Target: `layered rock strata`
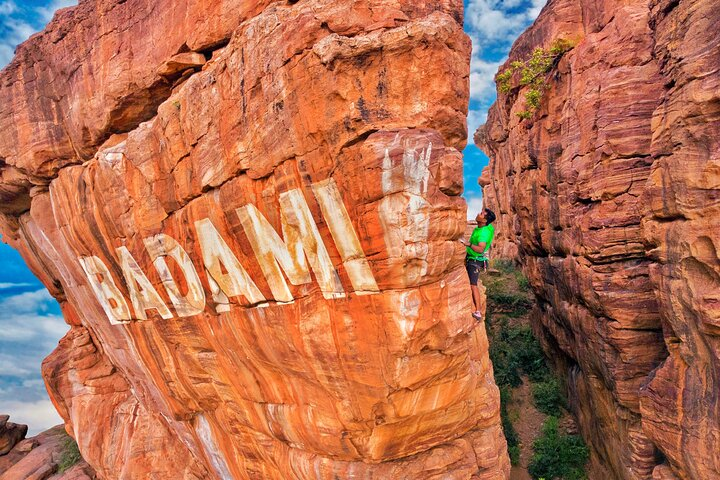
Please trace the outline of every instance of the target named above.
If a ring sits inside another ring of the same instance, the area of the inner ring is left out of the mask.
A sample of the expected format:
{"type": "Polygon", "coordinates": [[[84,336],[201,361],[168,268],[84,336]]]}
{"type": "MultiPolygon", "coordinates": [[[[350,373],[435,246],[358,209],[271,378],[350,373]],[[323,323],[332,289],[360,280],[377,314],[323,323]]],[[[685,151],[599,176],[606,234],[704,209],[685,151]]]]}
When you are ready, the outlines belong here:
{"type": "Polygon", "coordinates": [[[505,479],[509,469],[484,327],[473,321],[460,237],[466,227],[460,150],[465,145],[470,43],[462,30],[462,2],[354,1],[205,1],[89,0],[58,14],[45,31],[24,44],[0,77],[0,230],[57,298],[71,329],[42,367],[51,398],[99,478],[233,478],[242,479],[421,478],[505,479]]]}
{"type": "Polygon", "coordinates": [[[486,124],[475,135],[476,142],[492,160],[482,179],[486,204],[500,214],[496,254],[519,257],[541,304],[535,315],[535,326],[553,360],[566,375],[572,405],[592,452],[592,478],[645,479],[720,479],[720,233],[720,38],[716,34],[720,16],[716,3],[708,0],[602,2],[551,0],[532,27],[515,42],[509,61],[526,57],[536,47],[549,48],[556,39],[570,40],[575,46],[550,71],[539,111],[526,121],[515,115],[526,109],[524,88],[515,87],[507,94],[500,93],[486,124]]]}

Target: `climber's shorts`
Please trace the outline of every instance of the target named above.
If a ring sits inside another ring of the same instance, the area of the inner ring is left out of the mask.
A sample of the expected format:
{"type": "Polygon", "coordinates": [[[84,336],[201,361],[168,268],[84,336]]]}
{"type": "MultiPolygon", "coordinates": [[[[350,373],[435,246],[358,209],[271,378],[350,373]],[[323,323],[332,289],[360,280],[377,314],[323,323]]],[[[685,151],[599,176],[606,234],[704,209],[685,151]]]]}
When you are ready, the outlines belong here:
{"type": "Polygon", "coordinates": [[[488,260],[480,260],[466,259],[465,263],[471,286],[472,285],[477,285],[479,278],[481,272],[487,271],[488,260]]]}

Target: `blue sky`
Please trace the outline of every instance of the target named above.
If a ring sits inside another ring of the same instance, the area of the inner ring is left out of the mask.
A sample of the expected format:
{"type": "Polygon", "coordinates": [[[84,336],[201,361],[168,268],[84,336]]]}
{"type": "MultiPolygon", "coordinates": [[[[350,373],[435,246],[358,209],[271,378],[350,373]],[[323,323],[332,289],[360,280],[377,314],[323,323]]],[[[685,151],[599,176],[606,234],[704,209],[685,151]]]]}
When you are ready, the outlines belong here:
{"type": "MultiPolygon", "coordinates": [[[[62,319],[58,305],[28,269],[19,254],[0,241],[0,413],[10,414],[12,421],[29,424],[31,435],[61,422],[48,399],[40,373],[41,362],[55,347],[68,328],[62,319]]],[[[477,179],[488,162],[487,157],[471,143],[472,133],[485,121],[488,109],[495,99],[494,74],[505,59],[512,43],[522,31],[531,24],[544,4],[546,0],[466,0],[465,27],[473,42],[473,52],[471,64],[471,94],[468,127],[470,140],[464,152],[464,166],[465,196],[470,217],[481,208],[481,194],[477,179]]],[[[12,57],[16,45],[44,27],[58,8],[76,4],[76,0],[0,0],[0,68],[6,65],[12,57]]]]}
{"type": "Polygon", "coordinates": [[[535,19],[547,0],[465,0],[465,30],[472,40],[473,48],[471,63],[470,90],[470,106],[468,120],[469,143],[464,152],[464,175],[465,197],[468,203],[468,217],[473,218],[481,206],[481,192],[477,180],[488,161],[488,157],[473,144],[472,136],[477,128],[486,121],[488,109],[496,99],[494,76],[500,66],[505,60],[513,42],[535,19]]]}

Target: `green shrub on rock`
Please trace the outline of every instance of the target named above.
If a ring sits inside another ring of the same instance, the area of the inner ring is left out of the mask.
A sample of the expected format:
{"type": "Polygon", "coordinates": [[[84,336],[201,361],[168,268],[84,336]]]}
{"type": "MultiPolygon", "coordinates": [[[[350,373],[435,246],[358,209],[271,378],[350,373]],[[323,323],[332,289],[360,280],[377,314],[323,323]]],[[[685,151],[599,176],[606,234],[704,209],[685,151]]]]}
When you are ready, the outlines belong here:
{"type": "Polygon", "coordinates": [[[63,440],[63,450],[61,453],[60,459],[58,463],[58,469],[59,473],[64,472],[82,460],[77,443],[72,437],[68,436],[63,440]]]}
{"type": "Polygon", "coordinates": [[[501,93],[507,94],[514,88],[528,86],[525,95],[526,109],[516,113],[521,119],[530,119],[539,108],[544,91],[548,88],[547,75],[565,53],[574,47],[573,43],[565,39],[556,39],[549,49],[535,48],[528,58],[511,62],[510,66],[496,76],[496,82],[501,93]],[[512,81],[517,78],[516,82],[512,81]]]}

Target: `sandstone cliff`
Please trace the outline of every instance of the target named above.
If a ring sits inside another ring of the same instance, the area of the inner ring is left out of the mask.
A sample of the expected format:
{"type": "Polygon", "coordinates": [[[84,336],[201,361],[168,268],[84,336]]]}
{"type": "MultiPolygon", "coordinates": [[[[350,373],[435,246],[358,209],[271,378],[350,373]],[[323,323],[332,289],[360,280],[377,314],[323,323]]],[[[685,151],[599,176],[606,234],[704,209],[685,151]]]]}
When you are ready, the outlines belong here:
{"type": "Polygon", "coordinates": [[[551,0],[533,26],[516,41],[509,60],[524,59],[535,47],[549,48],[556,39],[570,40],[574,46],[547,75],[548,88],[533,118],[522,120],[515,114],[526,110],[524,89],[514,88],[499,97],[474,140],[492,159],[481,180],[487,205],[500,214],[496,252],[519,258],[539,300],[534,326],[559,369],[566,375],[572,407],[593,450],[593,479],[720,479],[720,172],[720,11],[712,0],[590,1],[551,0]]]}
{"type": "Polygon", "coordinates": [[[460,237],[466,227],[460,150],[465,145],[470,43],[462,30],[462,3],[395,0],[217,1],[83,0],[78,7],[61,11],[45,30],[20,47],[13,62],[0,74],[0,230],[59,301],[71,330],[42,367],[51,397],[85,458],[101,478],[240,479],[422,478],[497,479],[506,477],[509,467],[499,420],[499,394],[493,380],[484,327],[473,321],[460,237]]]}

